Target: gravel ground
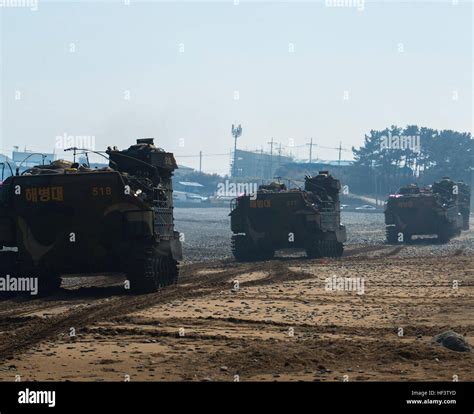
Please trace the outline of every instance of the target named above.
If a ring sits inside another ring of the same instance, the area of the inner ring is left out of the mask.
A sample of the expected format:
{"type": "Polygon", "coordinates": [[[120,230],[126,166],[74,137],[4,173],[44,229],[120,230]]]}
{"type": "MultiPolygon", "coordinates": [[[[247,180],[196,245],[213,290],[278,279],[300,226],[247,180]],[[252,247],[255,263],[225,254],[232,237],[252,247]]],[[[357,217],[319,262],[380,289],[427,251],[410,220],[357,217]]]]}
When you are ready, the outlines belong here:
{"type": "Polygon", "coordinates": [[[231,250],[230,241],[232,233],[230,229],[229,208],[175,208],[175,229],[184,234],[183,249],[183,263],[202,262],[216,260],[231,257],[231,250]]]}
{"type": "Polygon", "coordinates": [[[236,375],[243,381],[343,381],[451,381],[454,374],[462,381],[473,381],[474,352],[454,352],[433,343],[433,337],[447,330],[452,330],[463,335],[468,343],[474,344],[474,314],[473,229],[445,245],[424,241],[402,246],[385,245],[383,215],[375,213],[343,213],[349,236],[344,258],[309,260],[295,255],[268,261],[241,263],[226,259],[230,256],[230,229],[227,209],[195,209],[176,209],[176,226],[185,236],[184,248],[185,262],[180,267],[180,283],[150,294],[131,295],[117,278],[74,278],[51,295],[34,299],[22,297],[0,301],[0,381],[14,381],[18,374],[23,381],[123,381],[126,374],[134,381],[200,381],[204,380],[233,381],[236,375]],[[336,278],[352,281],[350,285],[328,287],[328,282],[336,278]],[[75,328],[76,336],[70,337],[71,326],[75,328]],[[397,333],[403,328],[403,338],[397,333]]]}
{"type": "Polygon", "coordinates": [[[251,263],[237,263],[228,260],[182,265],[179,283],[151,294],[131,295],[120,285],[98,285],[73,289],[64,288],[47,297],[0,300],[0,381],[15,381],[18,375],[24,381],[124,381],[127,375],[130,381],[236,381],[265,381],[454,381],[474,381],[474,352],[454,352],[434,342],[436,336],[448,330],[462,334],[467,343],[474,344],[474,277],[472,255],[461,254],[457,256],[399,258],[404,249],[392,246],[359,246],[349,245],[344,258],[324,260],[288,257],[251,263]],[[328,282],[336,277],[352,283],[328,286],[328,282]],[[70,337],[71,326],[77,335],[70,337]]]}
{"type": "MultiPolygon", "coordinates": [[[[229,212],[229,208],[175,208],[175,223],[176,229],[184,234],[183,252],[184,258],[183,263],[191,263],[222,259],[232,257],[230,243],[231,234],[229,212]]],[[[347,245],[363,245],[376,246],[385,244],[385,234],[384,215],[380,213],[367,213],[343,212],[342,219],[347,228],[348,236],[347,245]]],[[[474,253],[474,230],[462,233],[460,237],[455,238],[449,243],[444,245],[438,244],[433,240],[424,238],[415,239],[411,244],[403,246],[403,251],[399,253],[403,257],[409,257],[439,255],[443,256],[457,254],[461,251],[468,253],[474,253]]],[[[474,229],[474,217],[471,217],[471,229],[474,229]]]]}

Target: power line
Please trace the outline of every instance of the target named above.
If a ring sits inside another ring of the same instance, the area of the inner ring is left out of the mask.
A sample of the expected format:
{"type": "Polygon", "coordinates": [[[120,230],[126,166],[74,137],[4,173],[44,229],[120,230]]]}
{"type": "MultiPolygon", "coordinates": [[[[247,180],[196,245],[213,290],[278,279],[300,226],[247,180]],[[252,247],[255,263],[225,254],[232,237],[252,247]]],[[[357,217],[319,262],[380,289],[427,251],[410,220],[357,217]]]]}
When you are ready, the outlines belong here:
{"type": "MultiPolygon", "coordinates": [[[[215,156],[229,156],[229,153],[213,153],[209,154],[203,153],[202,152],[202,157],[215,156]]],[[[182,157],[191,158],[198,158],[201,156],[200,154],[192,155],[182,155],[174,154],[175,157],[179,157],[184,158],[182,157]]]]}
{"type": "MultiPolygon", "coordinates": [[[[330,147],[317,144],[313,143],[312,145],[323,149],[328,149],[339,150],[340,148],[340,147],[330,147]]],[[[282,147],[286,148],[300,148],[309,146],[309,144],[301,144],[303,145],[285,146],[282,147]]],[[[341,147],[342,152],[343,151],[350,152],[352,152],[352,149],[349,149],[341,147]]]]}

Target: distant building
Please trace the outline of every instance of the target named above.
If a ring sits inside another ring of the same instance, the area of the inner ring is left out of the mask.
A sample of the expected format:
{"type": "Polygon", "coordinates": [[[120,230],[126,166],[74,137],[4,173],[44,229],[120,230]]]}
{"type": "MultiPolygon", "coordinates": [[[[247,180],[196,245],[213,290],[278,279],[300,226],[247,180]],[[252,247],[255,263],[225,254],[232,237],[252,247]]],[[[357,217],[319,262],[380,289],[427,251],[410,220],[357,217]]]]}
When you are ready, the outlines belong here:
{"type": "Polygon", "coordinates": [[[331,161],[318,160],[317,163],[318,164],[334,166],[339,167],[344,167],[351,166],[354,162],[355,161],[349,160],[329,160],[331,161]]]}
{"type": "Polygon", "coordinates": [[[186,173],[193,172],[194,170],[193,168],[182,165],[179,165],[178,163],[178,171],[179,169],[182,173],[186,173]]]}
{"type": "Polygon", "coordinates": [[[0,162],[12,162],[12,159],[6,155],[2,154],[0,154],[0,162]]]}
{"type": "Polygon", "coordinates": [[[186,176],[186,175],[195,171],[193,168],[178,164],[178,169],[175,170],[173,175],[174,181],[183,181],[183,180],[186,176]]]}
{"type": "Polygon", "coordinates": [[[231,170],[233,174],[231,178],[246,177],[272,180],[275,176],[275,172],[283,165],[293,162],[293,158],[276,153],[272,154],[263,151],[257,152],[247,151],[236,149],[236,162],[235,175],[234,172],[234,167],[232,166],[231,170]]]}
{"type": "Polygon", "coordinates": [[[204,186],[201,184],[196,182],[192,182],[180,181],[177,183],[181,185],[185,188],[189,190],[195,188],[201,188],[204,186]]]}
{"type": "Polygon", "coordinates": [[[188,193],[200,193],[202,190],[204,186],[202,184],[195,182],[179,181],[175,181],[173,184],[175,190],[188,193]]]}
{"type": "Polygon", "coordinates": [[[286,178],[303,182],[305,175],[310,175],[314,176],[318,174],[319,171],[328,171],[331,175],[340,180],[342,184],[348,182],[353,172],[351,167],[354,161],[348,161],[344,160],[338,161],[324,161],[320,161],[311,163],[303,162],[297,162],[289,163],[283,166],[276,171],[276,175],[280,176],[284,179],[286,178]]]}

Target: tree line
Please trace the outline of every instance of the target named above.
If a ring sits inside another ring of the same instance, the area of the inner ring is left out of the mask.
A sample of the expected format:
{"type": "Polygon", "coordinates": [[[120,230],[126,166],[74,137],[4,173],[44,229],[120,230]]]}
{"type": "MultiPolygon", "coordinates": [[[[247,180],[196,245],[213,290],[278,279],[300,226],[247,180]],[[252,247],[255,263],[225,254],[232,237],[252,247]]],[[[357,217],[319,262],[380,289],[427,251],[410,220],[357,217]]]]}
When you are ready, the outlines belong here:
{"type": "Polygon", "coordinates": [[[403,128],[392,126],[381,131],[373,130],[365,135],[364,144],[359,148],[352,147],[355,161],[351,168],[350,182],[348,182],[353,192],[372,194],[385,194],[396,191],[400,186],[412,183],[423,185],[431,184],[446,175],[457,181],[462,180],[470,184],[472,178],[474,165],[474,141],[470,133],[447,130],[438,130],[410,125],[403,128]]]}

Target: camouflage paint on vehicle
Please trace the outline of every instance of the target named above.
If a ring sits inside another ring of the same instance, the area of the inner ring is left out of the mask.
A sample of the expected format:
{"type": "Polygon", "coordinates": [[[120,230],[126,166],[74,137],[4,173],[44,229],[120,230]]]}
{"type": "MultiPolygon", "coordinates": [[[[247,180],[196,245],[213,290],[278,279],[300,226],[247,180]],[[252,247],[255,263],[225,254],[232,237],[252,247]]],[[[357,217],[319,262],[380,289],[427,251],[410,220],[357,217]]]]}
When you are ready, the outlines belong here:
{"type": "Polygon", "coordinates": [[[55,161],[51,165],[35,167],[19,175],[8,178],[0,188],[0,244],[5,247],[16,248],[17,251],[0,252],[0,264],[2,273],[38,277],[44,290],[58,286],[59,275],[71,273],[125,272],[134,290],[152,291],[177,280],[177,261],[181,259],[181,246],[178,233],[174,232],[171,175],[177,166],[173,155],[155,147],[152,139],[144,139],[124,151],[108,149],[110,167],[99,170],[63,161],[55,161]]]}

